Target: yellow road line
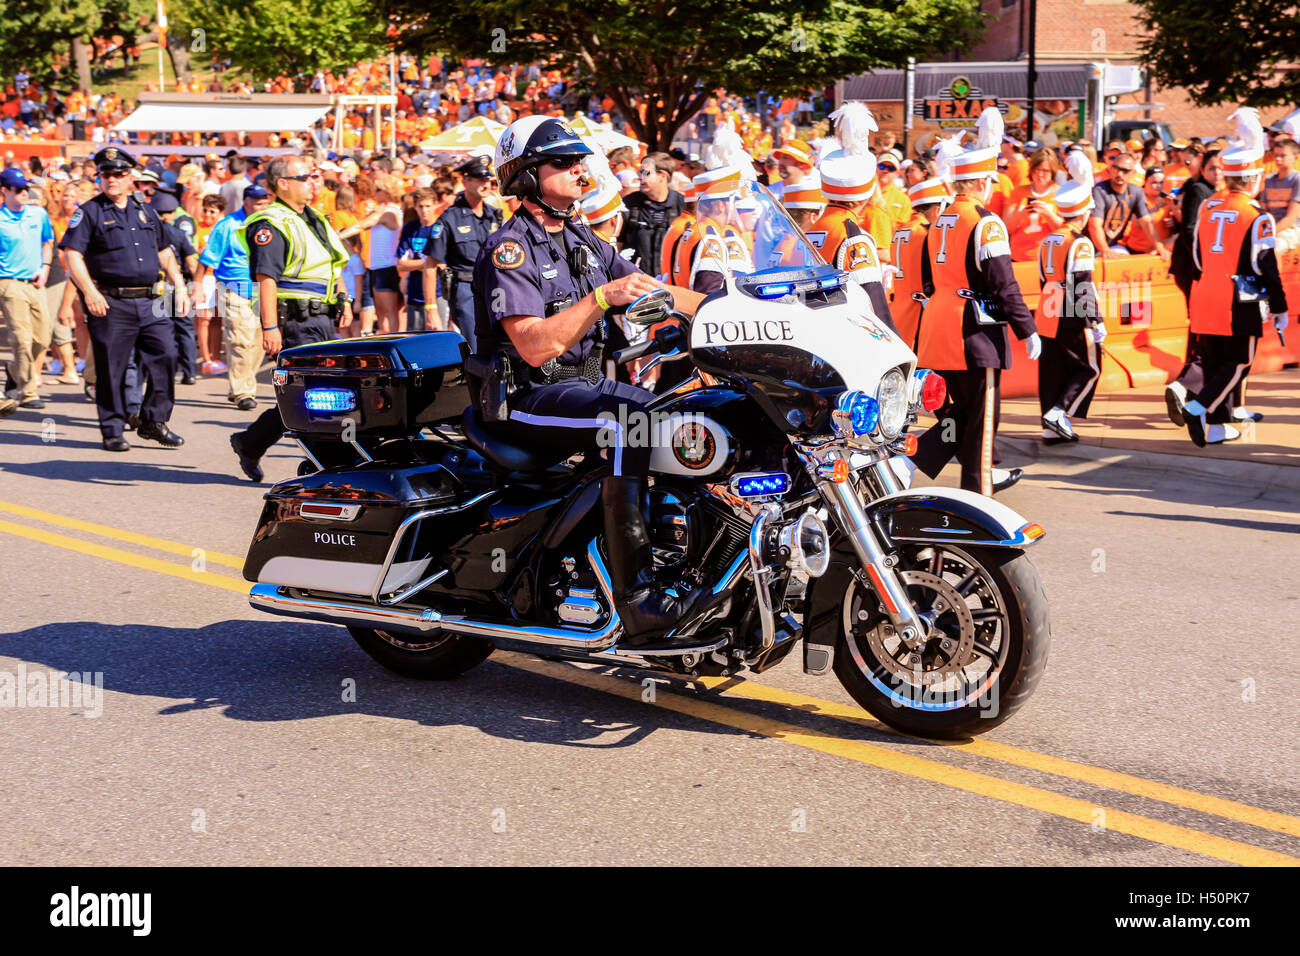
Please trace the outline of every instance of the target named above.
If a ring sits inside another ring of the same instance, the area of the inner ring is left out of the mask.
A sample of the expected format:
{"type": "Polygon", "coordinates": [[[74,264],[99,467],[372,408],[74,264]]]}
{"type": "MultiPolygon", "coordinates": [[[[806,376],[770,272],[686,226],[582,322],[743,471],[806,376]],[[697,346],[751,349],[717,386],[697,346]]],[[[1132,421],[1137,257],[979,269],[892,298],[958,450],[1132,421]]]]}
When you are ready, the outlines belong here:
{"type": "Polygon", "coordinates": [[[210,585],[246,595],[250,586],[241,580],[205,571],[196,571],[191,568],[52,532],[0,520],[0,531],[100,558],[196,582],[210,585]]]}
{"type": "MultiPolygon", "coordinates": [[[[735,711],[715,703],[678,694],[657,688],[655,704],[668,710],[791,743],[795,745],[1091,825],[1098,821],[1096,810],[1104,810],[1104,828],[1183,850],[1246,866],[1300,866],[1300,858],[1013,782],[859,741],[847,740],[782,722],[735,711]]],[[[591,670],[505,653],[497,656],[509,666],[636,701],[641,701],[642,685],[591,670]]]]}
{"type": "MultiPolygon", "coordinates": [[[[1130,775],[1031,751],[979,737],[969,742],[939,744],[947,748],[1135,795],[1229,819],[1293,836],[1300,836],[1300,818],[1130,775]]],[[[725,695],[785,705],[808,713],[851,722],[905,738],[909,736],[878,721],[856,707],[824,700],[750,681],[738,682],[730,678],[711,677],[693,679],[725,695]]]]}
{"type": "Polygon", "coordinates": [[[238,557],[150,536],[44,511],[0,500],[0,511],[63,527],[90,533],[156,549],[190,558],[195,556],[193,551],[200,550],[205,562],[242,570],[244,561],[238,557]]]}
{"type": "MultiPolygon", "coordinates": [[[[1242,865],[1300,865],[1300,858],[1096,804],[859,741],[847,740],[782,722],[737,711],[709,701],[687,697],[658,688],[655,703],[673,711],[847,759],[1087,824],[1096,823],[1096,810],[1105,810],[1104,827],[1175,848],[1242,865]]],[[[249,587],[244,582],[43,530],[0,520],[0,531],[123,564],[229,590],[244,595],[249,587]]],[[[641,685],[590,670],[530,658],[516,653],[500,653],[497,658],[508,666],[633,700],[640,700],[641,685]]],[[[827,707],[858,720],[864,720],[849,708],[751,683],[742,685],[757,699],[827,707]]],[[[1111,772],[1014,749],[987,741],[975,741],[989,751],[984,756],[1000,752],[1008,756],[1041,758],[1044,767],[1055,762],[1061,770],[1075,767],[1105,775],[1111,772]]],[[[1206,806],[1233,802],[1168,788],[1207,801],[1206,806]]],[[[1117,782],[1124,778],[1158,789],[1166,786],[1114,773],[1117,782]]],[[[957,745],[979,752],[973,745],[957,745]]],[[[715,685],[723,679],[705,679],[715,685]]]]}

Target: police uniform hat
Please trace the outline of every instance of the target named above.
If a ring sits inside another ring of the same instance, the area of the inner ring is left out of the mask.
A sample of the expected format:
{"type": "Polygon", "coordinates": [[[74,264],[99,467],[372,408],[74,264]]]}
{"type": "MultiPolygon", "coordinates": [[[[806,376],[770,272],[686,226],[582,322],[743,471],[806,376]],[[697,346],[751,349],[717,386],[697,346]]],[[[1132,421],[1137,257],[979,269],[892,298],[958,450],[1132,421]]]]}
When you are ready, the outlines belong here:
{"type": "Polygon", "coordinates": [[[482,179],[492,178],[491,162],[486,155],[477,155],[455,168],[455,172],[465,176],[482,179]]]}
{"type": "Polygon", "coordinates": [[[170,191],[158,190],[154,194],[149,200],[149,204],[154,211],[160,214],[170,213],[176,210],[179,206],[178,198],[170,191]]]}
{"type": "Polygon", "coordinates": [[[140,165],[129,153],[117,146],[110,146],[102,149],[94,155],[93,160],[98,172],[117,172],[129,170],[140,165]]]}

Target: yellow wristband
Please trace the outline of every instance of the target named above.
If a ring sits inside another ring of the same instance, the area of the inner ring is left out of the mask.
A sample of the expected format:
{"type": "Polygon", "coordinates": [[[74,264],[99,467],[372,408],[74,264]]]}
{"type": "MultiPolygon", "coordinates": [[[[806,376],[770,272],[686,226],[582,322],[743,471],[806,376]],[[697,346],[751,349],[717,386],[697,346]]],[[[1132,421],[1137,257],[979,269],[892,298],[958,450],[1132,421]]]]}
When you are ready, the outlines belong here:
{"type": "Polygon", "coordinates": [[[604,295],[603,286],[599,286],[594,291],[593,295],[598,306],[604,311],[608,311],[611,307],[611,305],[604,295]]]}

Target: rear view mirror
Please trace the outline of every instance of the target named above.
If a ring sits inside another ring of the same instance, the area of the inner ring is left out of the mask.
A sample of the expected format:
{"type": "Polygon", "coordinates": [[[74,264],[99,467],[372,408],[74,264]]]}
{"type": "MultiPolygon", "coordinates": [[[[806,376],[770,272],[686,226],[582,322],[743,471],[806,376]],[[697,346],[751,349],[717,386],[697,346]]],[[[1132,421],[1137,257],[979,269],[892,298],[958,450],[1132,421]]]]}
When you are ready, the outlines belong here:
{"type": "Polygon", "coordinates": [[[674,300],[672,292],[667,289],[657,289],[640,297],[627,306],[624,316],[626,320],[638,325],[651,325],[666,319],[673,308],[674,300]]]}

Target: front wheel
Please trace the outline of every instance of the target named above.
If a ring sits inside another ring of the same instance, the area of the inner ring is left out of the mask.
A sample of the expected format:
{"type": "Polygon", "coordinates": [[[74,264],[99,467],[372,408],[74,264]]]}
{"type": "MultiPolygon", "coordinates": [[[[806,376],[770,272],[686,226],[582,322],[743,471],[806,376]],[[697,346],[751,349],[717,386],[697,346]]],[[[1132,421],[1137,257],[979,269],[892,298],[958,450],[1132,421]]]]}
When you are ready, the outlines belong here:
{"type": "Polygon", "coordinates": [[[438,632],[428,638],[403,635],[370,628],[348,627],[349,631],[365,653],[386,668],[405,677],[426,680],[447,680],[452,679],[478,665],[492,653],[494,646],[490,641],[480,638],[438,632]]]}
{"type": "Polygon", "coordinates": [[[912,544],[901,549],[898,573],[919,615],[931,624],[925,645],[911,648],[898,635],[875,594],[857,573],[861,564],[849,541],[840,539],[829,571],[818,582],[811,598],[810,617],[816,643],[836,644],[834,671],[847,691],[871,714],[894,728],[919,736],[949,739],[979,735],[999,725],[1023,705],[1043,674],[1050,645],[1050,624],[1046,597],[1036,570],[1021,550],[912,544]]]}

